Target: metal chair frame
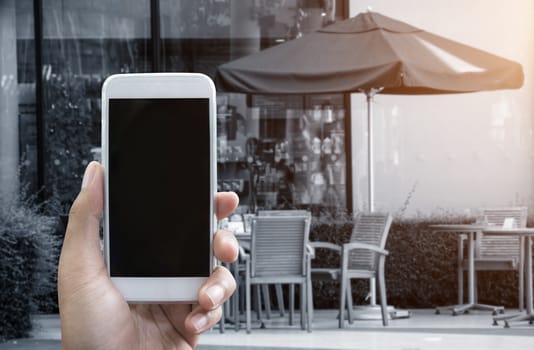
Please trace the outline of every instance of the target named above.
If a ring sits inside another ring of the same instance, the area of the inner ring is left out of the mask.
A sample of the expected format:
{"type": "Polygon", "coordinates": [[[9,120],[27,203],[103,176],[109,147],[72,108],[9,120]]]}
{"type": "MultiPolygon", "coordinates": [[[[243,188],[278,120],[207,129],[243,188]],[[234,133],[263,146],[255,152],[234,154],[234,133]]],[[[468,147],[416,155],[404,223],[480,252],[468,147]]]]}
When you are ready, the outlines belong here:
{"type": "Polygon", "coordinates": [[[344,328],[344,309],[347,304],[349,323],[353,323],[351,279],[356,278],[372,279],[377,277],[380,296],[383,326],[387,326],[389,322],[389,316],[387,312],[387,297],[385,279],[385,259],[389,252],[385,248],[392,220],[392,216],[388,213],[360,213],[355,217],[353,230],[350,243],[346,243],[342,246],[327,242],[310,242],[309,244],[313,250],[312,256],[315,256],[315,249],[328,249],[340,253],[340,266],[336,268],[311,268],[312,280],[318,278],[323,279],[340,280],[339,328],[344,328]]]}
{"type": "Polygon", "coordinates": [[[252,219],[251,246],[250,253],[241,251],[242,257],[245,262],[246,325],[247,333],[251,331],[251,286],[257,284],[263,285],[270,284],[300,284],[300,295],[301,327],[311,332],[311,299],[310,259],[307,253],[307,246],[310,227],[310,216],[258,216],[252,219]]]}

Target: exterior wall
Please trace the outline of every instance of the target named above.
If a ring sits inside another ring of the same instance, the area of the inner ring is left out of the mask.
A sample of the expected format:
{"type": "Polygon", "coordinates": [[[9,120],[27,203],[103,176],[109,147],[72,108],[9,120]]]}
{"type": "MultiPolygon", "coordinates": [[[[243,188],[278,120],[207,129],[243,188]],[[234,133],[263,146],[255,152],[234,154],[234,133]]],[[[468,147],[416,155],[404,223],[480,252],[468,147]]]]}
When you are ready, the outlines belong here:
{"type": "Polygon", "coordinates": [[[0,202],[7,200],[17,192],[18,186],[18,140],[19,136],[18,129],[18,102],[17,65],[15,0],[0,1],[0,46],[2,53],[0,56],[0,202]]]}
{"type": "MultiPolygon", "coordinates": [[[[478,208],[491,206],[528,205],[534,211],[533,174],[534,144],[534,2],[527,0],[514,0],[510,3],[499,0],[472,1],[452,0],[415,1],[377,0],[372,1],[350,0],[350,17],[367,10],[369,4],[372,10],[434,33],[519,62],[524,66],[525,82],[522,89],[455,95],[417,96],[377,95],[374,100],[375,208],[409,216],[447,213],[474,214],[478,208]]],[[[366,102],[363,94],[353,94],[351,98],[353,127],[353,176],[355,208],[365,209],[367,205],[367,185],[366,102]]]]}

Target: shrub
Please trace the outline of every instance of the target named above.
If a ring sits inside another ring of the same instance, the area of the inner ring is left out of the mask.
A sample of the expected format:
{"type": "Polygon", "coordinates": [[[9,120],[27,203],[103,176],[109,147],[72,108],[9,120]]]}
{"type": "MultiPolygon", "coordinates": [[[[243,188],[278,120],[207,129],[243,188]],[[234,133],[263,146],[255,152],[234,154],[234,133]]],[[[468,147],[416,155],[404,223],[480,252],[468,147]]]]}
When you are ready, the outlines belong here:
{"type": "Polygon", "coordinates": [[[44,103],[44,113],[46,136],[45,163],[46,197],[55,199],[61,206],[61,213],[67,213],[72,202],[78,193],[82,175],[86,166],[92,158],[90,150],[93,146],[91,139],[93,131],[91,108],[87,103],[87,83],[86,78],[72,73],[67,70],[58,74],[52,73],[49,78],[45,80],[43,90],[45,94],[44,103]]]}
{"type": "Polygon", "coordinates": [[[48,296],[56,291],[57,262],[59,250],[60,238],[55,235],[58,225],[57,219],[40,213],[43,206],[37,205],[33,197],[26,200],[15,199],[0,203],[0,306],[0,340],[27,336],[31,328],[30,314],[41,308],[54,307],[46,304],[57,304],[57,300],[51,300],[48,296]]]}
{"type": "MultiPolygon", "coordinates": [[[[476,218],[457,215],[433,215],[425,218],[399,219],[393,221],[387,247],[390,253],[386,265],[386,273],[388,296],[390,303],[400,307],[414,307],[423,308],[449,305],[457,303],[457,275],[458,233],[433,233],[429,225],[441,223],[466,223],[473,222],[476,218]]],[[[477,271],[478,299],[481,303],[511,307],[517,307],[518,275],[513,271],[477,271]]],[[[467,298],[467,277],[464,273],[464,298],[467,298]]]]}
{"type": "Polygon", "coordinates": [[[454,233],[433,233],[428,225],[440,223],[461,223],[466,219],[455,217],[436,217],[430,218],[397,219],[393,221],[390,231],[386,248],[390,252],[386,261],[386,279],[389,303],[401,307],[429,307],[442,306],[456,303],[457,299],[456,287],[457,283],[457,241],[458,235],[454,233]]]}

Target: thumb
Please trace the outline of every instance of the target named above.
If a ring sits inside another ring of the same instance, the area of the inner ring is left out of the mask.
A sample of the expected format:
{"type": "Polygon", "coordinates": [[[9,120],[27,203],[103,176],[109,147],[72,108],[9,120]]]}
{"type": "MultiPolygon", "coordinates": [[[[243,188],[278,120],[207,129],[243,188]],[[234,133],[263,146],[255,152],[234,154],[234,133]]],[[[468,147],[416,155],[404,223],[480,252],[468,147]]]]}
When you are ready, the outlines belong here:
{"type": "Polygon", "coordinates": [[[105,263],[100,248],[99,232],[100,220],[103,208],[103,168],[98,162],[92,162],[87,166],[82,183],[82,188],[71,208],[65,237],[60,258],[58,277],[60,291],[63,284],[70,282],[84,284],[87,279],[95,278],[97,274],[106,275],[105,263]]]}

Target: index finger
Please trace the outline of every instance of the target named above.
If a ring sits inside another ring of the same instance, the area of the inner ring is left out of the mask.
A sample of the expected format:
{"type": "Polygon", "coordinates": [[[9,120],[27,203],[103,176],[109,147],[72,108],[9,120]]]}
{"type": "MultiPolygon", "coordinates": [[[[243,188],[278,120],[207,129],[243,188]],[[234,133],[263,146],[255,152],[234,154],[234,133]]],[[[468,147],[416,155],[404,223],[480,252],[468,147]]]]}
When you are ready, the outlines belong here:
{"type": "Polygon", "coordinates": [[[233,192],[220,192],[215,195],[215,208],[218,221],[221,220],[232,213],[236,208],[239,202],[239,197],[233,192]]]}

